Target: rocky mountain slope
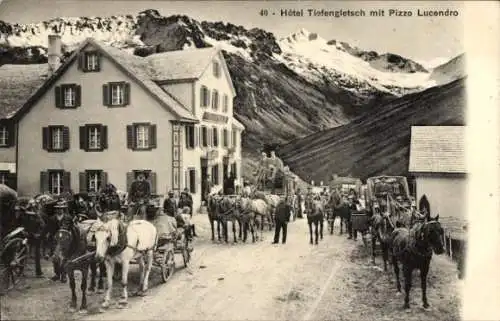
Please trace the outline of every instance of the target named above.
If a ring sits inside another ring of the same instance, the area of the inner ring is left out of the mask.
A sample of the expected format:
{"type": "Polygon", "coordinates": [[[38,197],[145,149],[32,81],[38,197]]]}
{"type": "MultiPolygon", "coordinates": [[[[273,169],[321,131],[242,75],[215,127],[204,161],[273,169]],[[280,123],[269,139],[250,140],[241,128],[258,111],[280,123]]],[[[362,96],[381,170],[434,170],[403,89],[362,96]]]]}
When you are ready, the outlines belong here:
{"type": "Polygon", "coordinates": [[[419,93],[411,94],[390,102],[370,111],[346,125],[319,132],[306,137],[297,139],[279,148],[278,154],[290,167],[295,173],[308,181],[325,181],[334,173],[345,176],[349,174],[364,179],[371,176],[384,174],[391,175],[406,175],[408,170],[411,125],[464,125],[466,100],[465,79],[460,79],[439,87],[435,87],[419,93]]]}
{"type": "Polygon", "coordinates": [[[273,34],[258,28],[248,29],[230,23],[197,21],[186,16],[161,16],[158,11],[150,9],[134,15],[103,17],[58,18],[38,23],[24,24],[12,24],[0,21],[0,65],[12,63],[21,64],[46,62],[48,34],[59,33],[62,38],[64,52],[66,56],[85,38],[90,37],[140,56],[146,56],[160,52],[197,47],[218,46],[223,49],[237,93],[234,104],[236,116],[247,128],[243,138],[244,152],[252,159],[265,142],[282,143],[326,129],[349,123],[353,119],[376,111],[380,106],[407,94],[419,92],[445,81],[446,77],[432,78],[432,73],[421,65],[409,59],[390,53],[381,54],[371,51],[365,51],[335,40],[327,41],[316,34],[303,29],[282,39],[277,39],[273,34]]]}

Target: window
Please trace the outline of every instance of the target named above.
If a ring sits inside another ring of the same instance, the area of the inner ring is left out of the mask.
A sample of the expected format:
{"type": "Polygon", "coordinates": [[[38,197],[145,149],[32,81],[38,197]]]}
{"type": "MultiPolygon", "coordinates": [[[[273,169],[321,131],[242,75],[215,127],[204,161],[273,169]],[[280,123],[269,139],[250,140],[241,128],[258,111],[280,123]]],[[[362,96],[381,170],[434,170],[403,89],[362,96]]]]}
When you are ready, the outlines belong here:
{"type": "Polygon", "coordinates": [[[81,106],[81,86],[74,84],[66,84],[59,86],[55,87],[55,100],[57,108],[75,108],[81,106]]]}
{"type": "Polygon", "coordinates": [[[219,165],[217,164],[213,166],[212,167],[212,171],[211,175],[212,179],[212,183],[215,185],[218,185],[219,183],[219,165]]]}
{"type": "Polygon", "coordinates": [[[9,132],[7,126],[0,126],[0,146],[8,146],[9,132]]]}
{"type": "Polygon", "coordinates": [[[195,127],[192,125],[186,125],[185,128],[186,144],[186,148],[187,148],[191,149],[195,147],[195,127]]]}
{"type": "Polygon", "coordinates": [[[231,166],[231,173],[233,173],[236,179],[238,177],[237,174],[238,174],[237,171],[237,165],[236,163],[232,163],[231,166]]]}
{"type": "Polygon", "coordinates": [[[213,127],[212,132],[213,133],[212,137],[213,141],[213,145],[214,147],[218,147],[218,129],[215,127],[213,127]]]}
{"type": "Polygon", "coordinates": [[[148,123],[135,123],[137,124],[127,125],[127,145],[129,149],[138,150],[149,150],[153,149],[157,147],[156,140],[156,125],[148,123]]]}
{"type": "Polygon", "coordinates": [[[7,171],[0,171],[0,184],[8,185],[8,178],[9,172],[7,171]]]}
{"type": "Polygon", "coordinates": [[[203,107],[208,107],[210,103],[210,94],[208,88],[205,86],[201,86],[200,93],[200,106],[203,107]]]}
{"type": "Polygon", "coordinates": [[[224,94],[223,99],[223,112],[226,113],[228,112],[229,108],[229,99],[227,94],[224,94]]]}
{"type": "Polygon", "coordinates": [[[128,172],[126,177],[127,191],[129,191],[131,186],[134,181],[138,179],[138,175],[143,174],[145,175],[145,179],[150,185],[151,190],[150,190],[152,195],[156,194],[157,177],[156,173],[148,169],[139,169],[137,170],[133,170],[130,172],[128,172]]]}
{"type": "Polygon", "coordinates": [[[212,93],[212,109],[214,110],[218,110],[219,106],[219,95],[218,91],[214,89],[212,93]]]}
{"type": "Polygon", "coordinates": [[[96,72],[100,71],[100,56],[98,52],[92,51],[88,51],[86,52],[82,52],[79,57],[78,66],[79,64],[79,69],[83,71],[84,72],[96,72]]]}
{"type": "Polygon", "coordinates": [[[93,192],[97,192],[101,189],[102,185],[102,171],[98,170],[88,170],[90,171],[86,171],[86,173],[87,191],[92,193],[93,192]]]}
{"type": "Polygon", "coordinates": [[[196,193],[196,171],[194,168],[190,168],[189,170],[188,168],[188,178],[187,176],[188,182],[187,180],[189,190],[192,194],[196,193]]]}
{"type": "Polygon", "coordinates": [[[129,105],[130,101],[130,84],[123,82],[114,82],[103,85],[103,104],[106,106],[116,107],[129,105]]]}
{"type": "Polygon", "coordinates": [[[87,151],[101,151],[107,148],[107,127],[100,124],[88,124],[90,125],[80,126],[80,149],[87,151]]]}
{"type": "Polygon", "coordinates": [[[207,147],[208,145],[208,132],[207,127],[203,126],[201,128],[201,137],[202,147],[207,147]]]}
{"type": "Polygon", "coordinates": [[[237,131],[233,129],[232,132],[232,140],[231,144],[233,148],[236,147],[237,143],[237,131]]]}
{"type": "Polygon", "coordinates": [[[223,130],[223,145],[224,147],[228,147],[228,131],[225,127],[223,130]]]}
{"type": "Polygon", "coordinates": [[[43,149],[48,151],[59,152],[65,151],[69,149],[69,128],[64,126],[49,126],[43,128],[42,131],[43,149]]]}
{"type": "Polygon", "coordinates": [[[51,194],[55,194],[57,195],[61,194],[64,190],[64,182],[63,178],[64,172],[62,171],[53,171],[49,172],[49,191],[51,194]]]}
{"type": "Polygon", "coordinates": [[[213,72],[214,76],[218,78],[219,76],[220,78],[220,65],[219,63],[214,61],[213,64],[213,72]]]}
{"type": "Polygon", "coordinates": [[[136,147],[141,149],[148,148],[149,146],[149,126],[145,125],[138,125],[136,128],[136,147]]]}

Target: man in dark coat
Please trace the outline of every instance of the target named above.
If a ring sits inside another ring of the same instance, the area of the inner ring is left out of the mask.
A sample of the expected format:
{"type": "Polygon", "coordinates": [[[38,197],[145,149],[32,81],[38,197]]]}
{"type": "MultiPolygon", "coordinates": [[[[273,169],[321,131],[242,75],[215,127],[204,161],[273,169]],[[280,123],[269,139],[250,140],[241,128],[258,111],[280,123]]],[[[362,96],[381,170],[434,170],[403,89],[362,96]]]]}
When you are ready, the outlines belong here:
{"type": "Polygon", "coordinates": [[[356,240],[358,231],[357,230],[353,230],[352,217],[352,213],[353,211],[357,211],[357,205],[359,205],[359,201],[356,196],[356,194],[352,194],[348,196],[349,204],[349,217],[347,221],[347,225],[348,231],[349,234],[348,239],[352,239],[356,240]]]}
{"type": "MultiPolygon", "coordinates": [[[[54,237],[57,232],[63,225],[66,226],[70,225],[73,218],[68,211],[67,201],[61,200],[54,206],[55,215],[50,217],[48,224],[50,227],[50,231],[51,235],[50,239],[54,240],[54,237]]],[[[52,259],[54,275],[51,279],[52,281],[56,281],[60,280],[61,282],[65,283],[67,279],[64,270],[62,266],[64,264],[57,255],[53,255],[52,259]]],[[[53,253],[56,245],[54,241],[50,244],[51,248],[51,253],[53,253]]]]}
{"type": "Polygon", "coordinates": [[[282,244],[286,244],[287,230],[287,225],[289,221],[291,212],[291,207],[288,201],[288,196],[278,204],[275,210],[275,231],[274,240],[272,244],[278,244],[279,242],[280,231],[282,230],[282,244]]]}
{"type": "Polygon", "coordinates": [[[201,197],[203,197],[203,201],[207,202],[208,198],[208,196],[211,192],[213,186],[212,182],[211,177],[210,175],[207,175],[207,177],[205,181],[204,180],[203,185],[204,195],[201,197]]]}
{"type": "Polygon", "coordinates": [[[146,219],[146,213],[147,207],[151,193],[151,187],[148,181],[146,181],[145,173],[140,173],[137,180],[132,183],[128,195],[128,201],[130,205],[127,215],[129,221],[137,214],[138,218],[142,219],[146,219]]]}
{"type": "Polygon", "coordinates": [[[183,209],[184,207],[188,207],[190,211],[189,213],[192,218],[193,212],[193,202],[192,197],[189,192],[188,188],[185,188],[181,193],[180,198],[178,204],[178,208],[183,209]]]}
{"type": "Polygon", "coordinates": [[[174,197],[174,193],[173,191],[169,191],[168,193],[168,197],[164,200],[163,207],[164,213],[172,217],[175,217],[178,211],[178,206],[175,198],[174,197]]]}
{"type": "Polygon", "coordinates": [[[302,208],[303,196],[301,192],[300,188],[297,188],[296,192],[298,205],[298,213],[297,218],[303,218],[303,212],[302,208]]]}

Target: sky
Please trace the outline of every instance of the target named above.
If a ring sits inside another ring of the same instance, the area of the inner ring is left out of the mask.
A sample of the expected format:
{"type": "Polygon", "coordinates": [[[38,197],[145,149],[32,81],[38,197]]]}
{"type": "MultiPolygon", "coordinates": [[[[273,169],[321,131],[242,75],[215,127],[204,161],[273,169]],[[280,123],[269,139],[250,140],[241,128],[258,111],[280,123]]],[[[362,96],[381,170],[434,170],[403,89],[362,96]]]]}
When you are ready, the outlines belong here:
{"type": "Polygon", "coordinates": [[[154,1],[129,0],[127,1],[89,0],[0,0],[0,20],[12,23],[32,23],[58,17],[99,16],[107,16],[123,14],[136,14],[145,9],[155,8],[163,15],[184,14],[200,21],[219,21],[228,22],[248,28],[257,27],[273,33],[280,39],[303,28],[315,33],[328,40],[335,39],[366,50],[373,50],[380,53],[391,52],[428,64],[435,64],[456,56],[464,52],[464,17],[463,2],[435,1],[283,1],[154,1]],[[281,10],[302,9],[307,15],[307,9],[326,10],[365,10],[367,17],[281,17],[281,10]],[[417,17],[417,9],[424,10],[458,10],[458,17],[417,17]],[[414,16],[387,16],[389,9],[410,10],[414,16]],[[384,9],[386,17],[369,17],[369,10],[384,9]],[[261,16],[262,10],[267,10],[268,16],[261,16]]]}

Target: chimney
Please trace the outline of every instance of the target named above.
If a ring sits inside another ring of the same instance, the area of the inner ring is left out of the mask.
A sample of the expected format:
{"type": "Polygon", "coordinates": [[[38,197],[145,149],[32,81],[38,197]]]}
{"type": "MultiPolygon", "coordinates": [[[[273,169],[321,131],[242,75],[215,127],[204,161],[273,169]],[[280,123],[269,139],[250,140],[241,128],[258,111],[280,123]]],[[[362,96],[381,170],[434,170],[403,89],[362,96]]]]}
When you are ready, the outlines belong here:
{"type": "Polygon", "coordinates": [[[49,76],[51,76],[59,67],[61,63],[61,36],[59,35],[49,35],[48,38],[48,66],[49,76]]]}

